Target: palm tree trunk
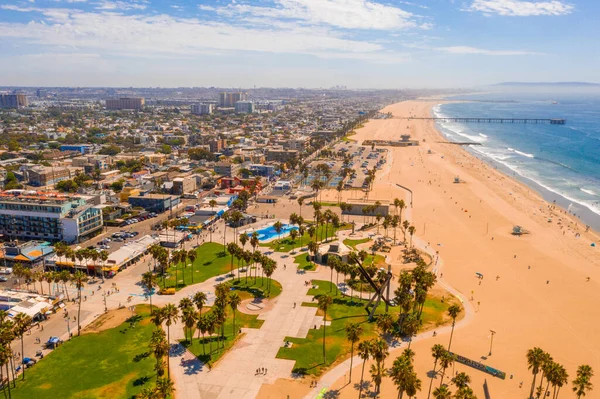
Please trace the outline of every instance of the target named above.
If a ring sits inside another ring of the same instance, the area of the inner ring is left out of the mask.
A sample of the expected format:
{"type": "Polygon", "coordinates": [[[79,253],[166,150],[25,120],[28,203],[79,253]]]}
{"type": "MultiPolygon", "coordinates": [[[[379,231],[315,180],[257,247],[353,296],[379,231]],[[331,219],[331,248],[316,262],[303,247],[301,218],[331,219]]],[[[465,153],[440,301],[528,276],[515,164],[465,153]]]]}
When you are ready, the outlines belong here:
{"type": "Polygon", "coordinates": [[[433,381],[434,376],[436,375],[437,359],[437,357],[434,362],[433,374],[432,375],[429,388],[427,399],[429,399],[431,394],[432,387],[433,381]]]}
{"type": "Polygon", "coordinates": [[[168,336],[167,341],[168,345],[167,360],[167,369],[168,377],[167,377],[170,381],[170,351],[171,347],[170,338],[170,326],[167,326],[168,333],[167,334],[168,336]]]}
{"type": "Polygon", "coordinates": [[[529,398],[532,399],[533,397],[535,387],[535,383],[537,375],[537,373],[534,373],[533,377],[533,381],[531,387],[530,394],[529,398]]]}
{"type": "Polygon", "coordinates": [[[364,359],[363,362],[361,374],[361,377],[359,387],[359,399],[361,398],[362,389],[364,378],[364,372],[366,361],[366,359],[364,359]]]}
{"type": "Polygon", "coordinates": [[[325,346],[326,328],[326,311],[324,312],[323,325],[323,352],[324,364],[326,364],[326,353],[325,346]]]}
{"type": "Polygon", "coordinates": [[[81,288],[79,289],[78,302],[78,320],[77,318],[78,326],[78,334],[76,335],[80,336],[81,327],[80,326],[81,321],[80,317],[81,305],[81,288]]]}
{"type": "Polygon", "coordinates": [[[8,389],[8,393],[9,399],[13,397],[11,395],[10,380],[9,367],[9,363],[7,360],[6,364],[7,382],[8,389]]]}
{"type": "MultiPolygon", "coordinates": [[[[24,346],[23,335],[22,333],[20,337],[21,339],[21,345],[22,349],[21,353],[23,354],[22,356],[24,357],[24,346]]],[[[21,364],[22,362],[23,372],[22,374],[23,378],[21,379],[25,380],[25,366],[22,361],[21,364]]]]}
{"type": "Polygon", "coordinates": [[[206,334],[202,333],[202,339],[203,351],[203,355],[206,355],[205,348],[205,335],[206,334]]]}
{"type": "Polygon", "coordinates": [[[354,343],[352,343],[351,346],[351,355],[350,362],[349,379],[349,383],[351,382],[352,374],[353,355],[353,353],[354,343]]]}
{"type": "Polygon", "coordinates": [[[453,333],[455,325],[454,320],[452,326],[451,334],[448,347],[448,352],[450,352],[451,342],[452,344],[453,333]]]}

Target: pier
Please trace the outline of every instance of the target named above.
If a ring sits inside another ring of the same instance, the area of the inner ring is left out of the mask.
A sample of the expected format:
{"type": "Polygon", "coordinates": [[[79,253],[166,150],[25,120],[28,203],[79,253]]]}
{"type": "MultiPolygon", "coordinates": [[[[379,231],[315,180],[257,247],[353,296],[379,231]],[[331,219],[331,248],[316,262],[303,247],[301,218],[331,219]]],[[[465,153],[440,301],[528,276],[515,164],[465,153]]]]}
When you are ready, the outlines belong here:
{"type": "Polygon", "coordinates": [[[393,119],[414,120],[422,120],[441,121],[448,122],[471,123],[501,123],[524,124],[544,124],[563,125],[566,123],[566,119],[556,119],[534,118],[471,118],[447,118],[431,117],[427,118],[419,117],[393,117],[393,119]]]}

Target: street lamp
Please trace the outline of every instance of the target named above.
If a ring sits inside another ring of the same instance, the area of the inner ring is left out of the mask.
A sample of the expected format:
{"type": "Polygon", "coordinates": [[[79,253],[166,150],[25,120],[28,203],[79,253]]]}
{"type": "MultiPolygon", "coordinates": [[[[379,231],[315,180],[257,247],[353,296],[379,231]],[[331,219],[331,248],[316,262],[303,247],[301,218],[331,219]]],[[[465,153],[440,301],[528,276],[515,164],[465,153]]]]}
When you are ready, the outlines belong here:
{"type": "Polygon", "coordinates": [[[491,334],[491,337],[490,348],[488,356],[491,356],[492,354],[492,348],[494,336],[497,333],[494,330],[490,330],[491,334]]]}

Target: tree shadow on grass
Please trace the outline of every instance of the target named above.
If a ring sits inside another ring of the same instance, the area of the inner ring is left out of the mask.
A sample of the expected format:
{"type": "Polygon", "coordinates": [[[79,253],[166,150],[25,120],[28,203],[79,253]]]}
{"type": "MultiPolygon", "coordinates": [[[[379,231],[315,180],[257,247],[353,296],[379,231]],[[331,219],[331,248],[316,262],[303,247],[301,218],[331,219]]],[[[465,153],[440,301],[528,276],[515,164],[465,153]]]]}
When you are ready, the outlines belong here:
{"type": "Polygon", "coordinates": [[[145,352],[140,354],[137,354],[133,359],[134,362],[139,362],[144,359],[148,357],[150,354],[150,352],[148,351],[145,352]]]}
{"type": "Polygon", "coordinates": [[[150,378],[149,376],[146,376],[138,378],[133,382],[133,386],[140,386],[145,385],[149,380],[150,382],[150,378]]]}

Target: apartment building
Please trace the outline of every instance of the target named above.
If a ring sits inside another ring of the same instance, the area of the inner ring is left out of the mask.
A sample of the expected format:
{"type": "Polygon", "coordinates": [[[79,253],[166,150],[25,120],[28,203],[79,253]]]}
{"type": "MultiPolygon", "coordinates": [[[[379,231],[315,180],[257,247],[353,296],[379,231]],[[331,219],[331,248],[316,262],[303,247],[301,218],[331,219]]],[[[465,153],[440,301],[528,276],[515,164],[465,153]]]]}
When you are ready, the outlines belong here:
{"type": "Polygon", "coordinates": [[[282,148],[272,148],[267,150],[267,154],[266,155],[267,161],[272,162],[285,162],[292,158],[296,157],[297,158],[299,154],[297,150],[286,150],[282,148]]]}
{"type": "Polygon", "coordinates": [[[176,195],[182,195],[194,192],[196,189],[196,180],[195,176],[189,176],[185,177],[178,177],[173,179],[172,182],[173,182],[172,193],[176,195]]]}
{"type": "Polygon", "coordinates": [[[208,103],[201,103],[197,104],[192,104],[191,107],[191,113],[195,115],[209,115],[213,113],[214,109],[214,104],[208,103]]]}
{"type": "Polygon", "coordinates": [[[4,93],[0,93],[0,108],[19,108],[28,106],[28,101],[26,95],[21,93],[10,93],[12,94],[4,93]]]}
{"type": "Polygon", "coordinates": [[[247,93],[239,92],[223,92],[219,94],[219,107],[234,107],[237,102],[242,101],[247,101],[247,93]]]}
{"type": "Polygon", "coordinates": [[[85,199],[81,197],[52,192],[42,192],[21,190],[0,191],[0,233],[12,240],[35,240],[64,241],[69,243],[80,242],[94,235],[102,229],[103,221],[101,209],[87,203],[85,199]]]}
{"type": "Polygon", "coordinates": [[[29,180],[29,185],[39,187],[54,185],[60,181],[67,180],[71,178],[71,174],[69,169],[65,168],[55,167],[51,167],[37,166],[32,168],[27,171],[27,175],[29,180]]]}
{"type": "Polygon", "coordinates": [[[106,99],[106,109],[111,110],[140,110],[144,107],[145,103],[145,99],[141,97],[124,97],[116,99],[106,99]]]}
{"type": "Polygon", "coordinates": [[[217,175],[218,176],[223,176],[232,177],[237,175],[239,171],[241,165],[227,162],[219,162],[217,163],[216,163],[213,170],[217,175]]]}

